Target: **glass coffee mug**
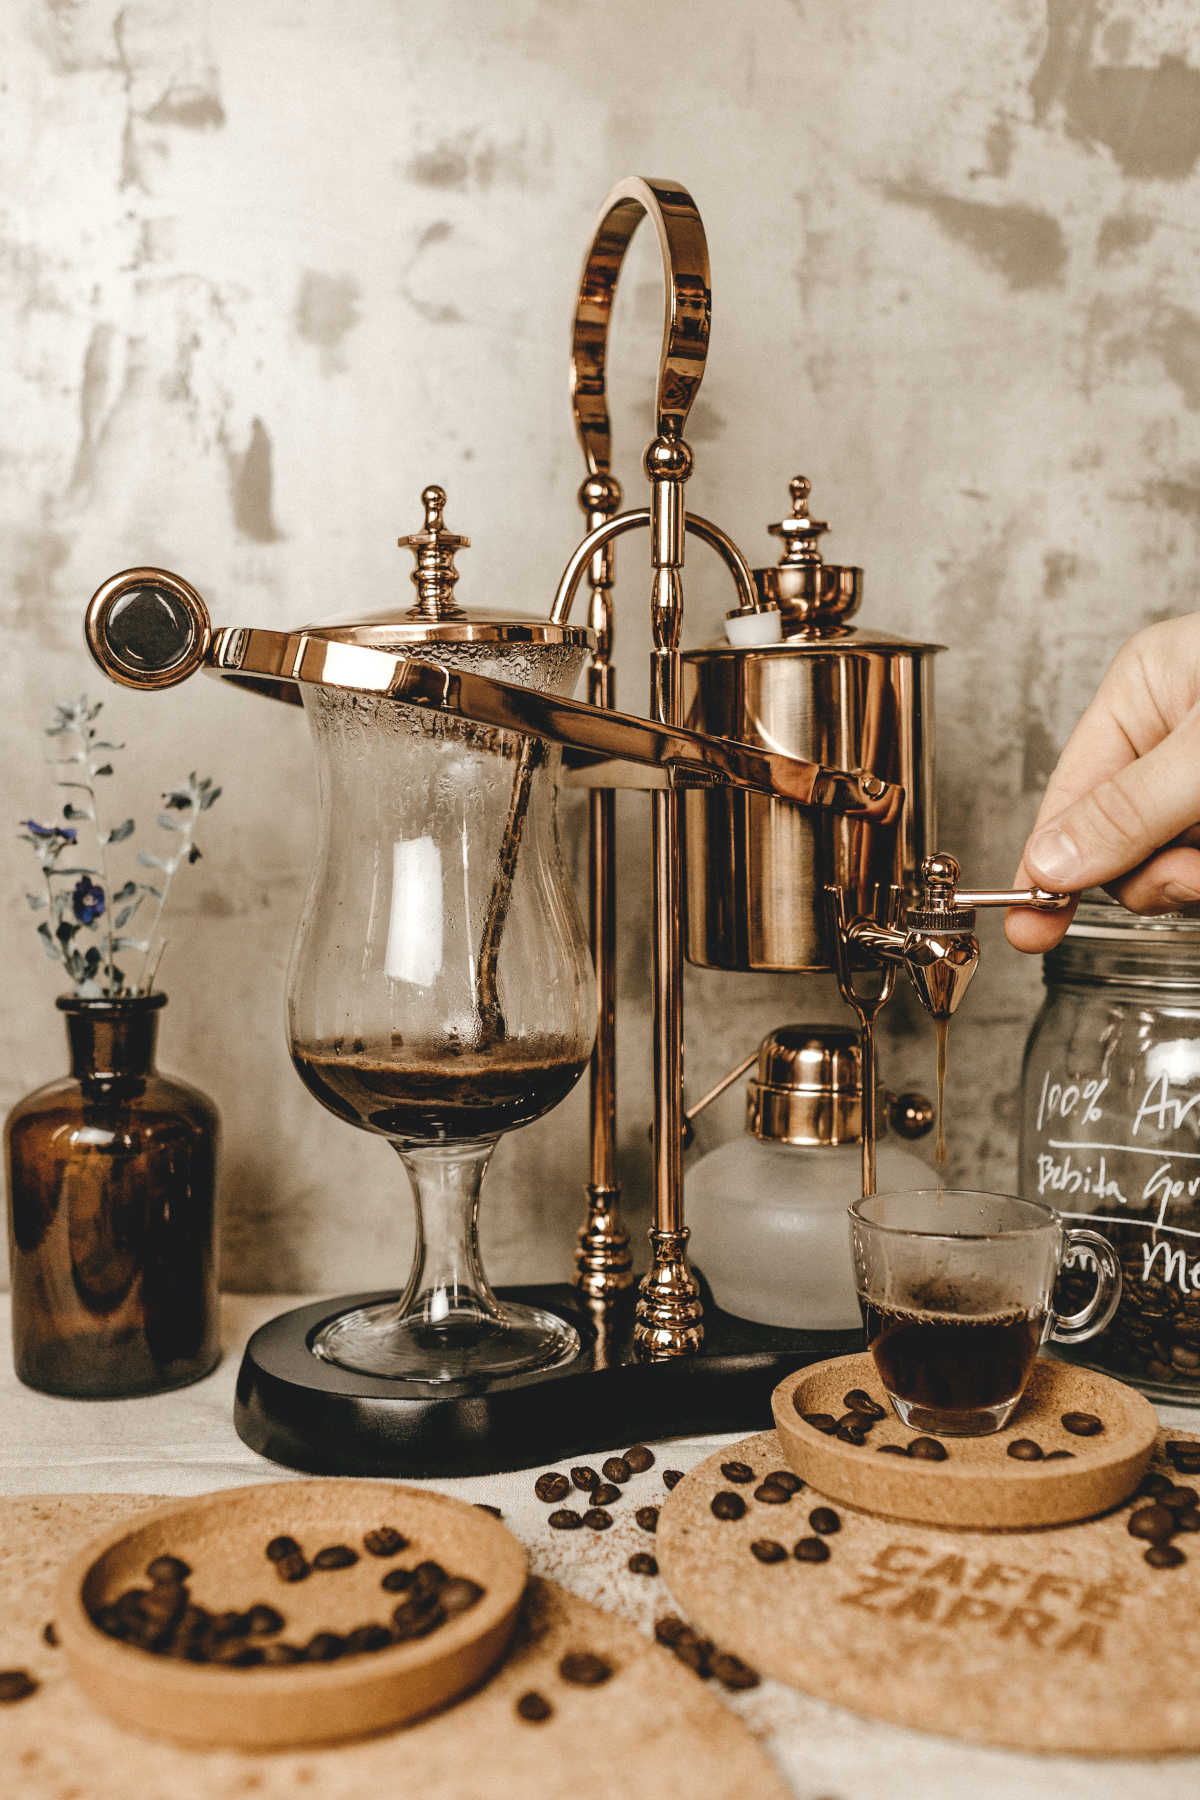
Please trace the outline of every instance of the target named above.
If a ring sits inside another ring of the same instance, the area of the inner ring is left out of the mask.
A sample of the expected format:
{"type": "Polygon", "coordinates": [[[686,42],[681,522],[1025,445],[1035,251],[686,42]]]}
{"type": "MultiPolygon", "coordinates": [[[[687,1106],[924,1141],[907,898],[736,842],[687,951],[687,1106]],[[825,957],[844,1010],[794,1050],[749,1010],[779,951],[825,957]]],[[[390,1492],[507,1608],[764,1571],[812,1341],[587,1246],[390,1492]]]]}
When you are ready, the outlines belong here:
{"type": "Polygon", "coordinates": [[[1115,1312],[1121,1293],[1121,1270],[1111,1244],[1095,1231],[1065,1228],[1058,1214],[1042,1204],[1015,1197],[970,1191],[923,1190],[865,1196],[849,1207],[853,1262],[869,1347],[888,1398],[901,1421],[915,1429],[940,1435],[981,1435],[1002,1429],[1015,1410],[1038,1352],[1047,1341],[1075,1343],[1103,1329],[1115,1312]],[[1050,1300],[1063,1262],[1094,1267],[1097,1287],[1086,1305],[1072,1315],[1055,1314],[1050,1300]]]}

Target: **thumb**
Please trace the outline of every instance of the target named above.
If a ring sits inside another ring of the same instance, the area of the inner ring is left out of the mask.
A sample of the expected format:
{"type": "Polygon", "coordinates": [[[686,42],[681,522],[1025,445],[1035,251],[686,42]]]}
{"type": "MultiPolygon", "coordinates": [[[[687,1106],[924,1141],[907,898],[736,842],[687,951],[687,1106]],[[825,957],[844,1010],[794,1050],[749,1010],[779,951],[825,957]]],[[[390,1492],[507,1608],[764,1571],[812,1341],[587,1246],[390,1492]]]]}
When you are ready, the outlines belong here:
{"type": "Polygon", "coordinates": [[[1194,709],[1150,751],[1092,787],[1053,817],[1040,823],[1027,844],[1022,861],[1035,880],[1049,888],[1077,893],[1087,886],[1108,883],[1138,866],[1153,853],[1200,820],[1200,710],[1194,709]]]}

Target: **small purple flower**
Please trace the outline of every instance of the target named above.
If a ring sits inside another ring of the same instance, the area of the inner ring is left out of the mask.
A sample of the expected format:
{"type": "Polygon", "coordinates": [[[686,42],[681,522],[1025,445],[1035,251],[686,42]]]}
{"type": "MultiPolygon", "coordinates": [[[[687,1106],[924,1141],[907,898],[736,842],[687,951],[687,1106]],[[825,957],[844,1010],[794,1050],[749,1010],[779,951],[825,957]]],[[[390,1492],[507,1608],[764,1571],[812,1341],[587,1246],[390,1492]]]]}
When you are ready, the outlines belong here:
{"type": "Polygon", "coordinates": [[[82,876],[72,889],[72,905],[75,917],[82,925],[89,926],[104,913],[106,904],[103,889],[87,876],[82,876]]]}
{"type": "Polygon", "coordinates": [[[75,829],[58,825],[46,826],[40,824],[31,819],[19,821],[36,837],[47,840],[57,838],[61,839],[65,843],[75,843],[77,839],[77,833],[75,829]]]}

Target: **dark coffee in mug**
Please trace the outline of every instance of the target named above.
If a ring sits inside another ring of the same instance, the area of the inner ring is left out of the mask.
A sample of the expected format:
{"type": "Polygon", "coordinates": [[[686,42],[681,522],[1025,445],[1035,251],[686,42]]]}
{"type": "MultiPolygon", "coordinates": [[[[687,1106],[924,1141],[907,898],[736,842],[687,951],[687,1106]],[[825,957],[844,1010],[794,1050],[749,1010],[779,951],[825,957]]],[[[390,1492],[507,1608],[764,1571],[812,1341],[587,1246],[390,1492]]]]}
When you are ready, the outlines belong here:
{"type": "MultiPolygon", "coordinates": [[[[862,1303],[868,1344],[887,1392],[910,1405],[966,1418],[983,1410],[998,1407],[1021,1393],[1041,1341],[1045,1315],[1012,1310],[978,1315],[887,1309],[865,1299],[862,1303]]],[[[941,1428],[952,1429],[949,1416],[941,1428]]]]}

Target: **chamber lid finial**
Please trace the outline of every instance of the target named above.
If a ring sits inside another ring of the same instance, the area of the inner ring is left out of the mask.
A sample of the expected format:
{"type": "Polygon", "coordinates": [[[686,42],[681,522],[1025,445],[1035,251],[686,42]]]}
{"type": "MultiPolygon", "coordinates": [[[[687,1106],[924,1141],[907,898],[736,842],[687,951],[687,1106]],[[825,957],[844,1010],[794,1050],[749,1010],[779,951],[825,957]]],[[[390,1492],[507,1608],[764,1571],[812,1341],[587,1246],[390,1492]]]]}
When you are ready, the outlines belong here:
{"type": "Polygon", "coordinates": [[[413,551],[417,562],[411,576],[419,597],[407,614],[409,618],[435,621],[462,618],[465,610],[454,599],[453,590],[459,576],[454,561],[456,551],[469,547],[470,539],[447,530],[444,525],[445,490],[437,485],[429,485],[422,492],[421,498],[424,509],[424,522],[421,530],[398,539],[398,545],[413,551]]]}

